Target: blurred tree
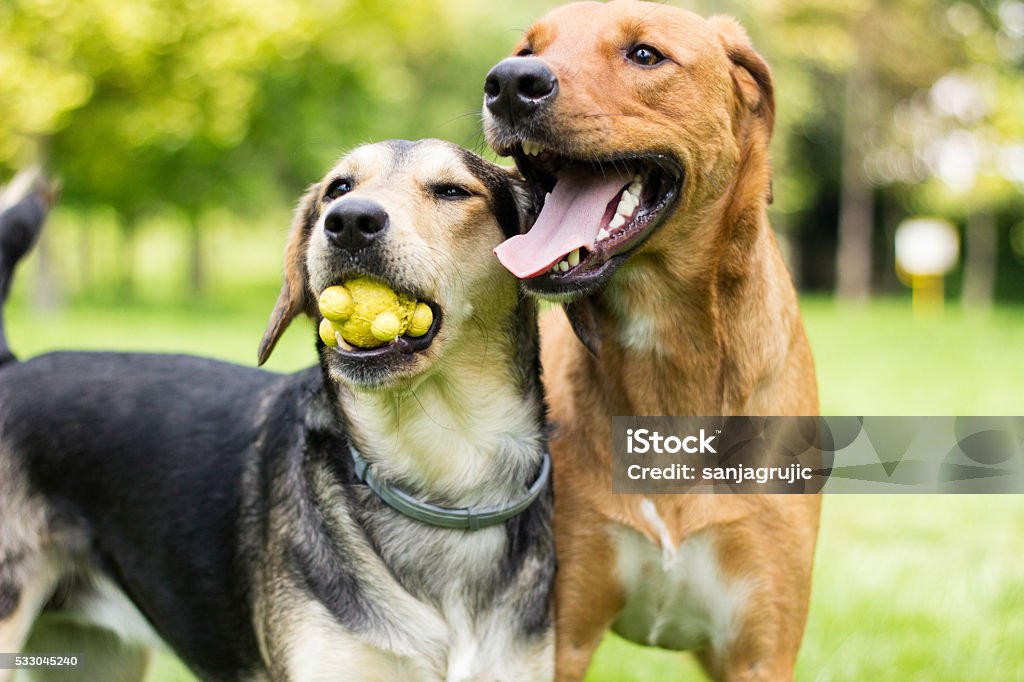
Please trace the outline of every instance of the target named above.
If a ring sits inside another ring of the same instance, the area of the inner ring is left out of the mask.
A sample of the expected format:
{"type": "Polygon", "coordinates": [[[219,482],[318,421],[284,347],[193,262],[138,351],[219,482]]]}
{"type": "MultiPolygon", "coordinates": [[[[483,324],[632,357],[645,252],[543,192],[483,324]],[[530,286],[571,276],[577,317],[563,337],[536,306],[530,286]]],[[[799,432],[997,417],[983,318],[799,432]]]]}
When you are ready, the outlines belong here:
{"type": "MultiPolygon", "coordinates": [[[[1024,113],[1020,64],[1024,49],[1024,4],[1018,1],[936,2],[927,0],[853,0],[841,4],[819,0],[784,0],[741,8],[760,46],[772,62],[778,83],[781,149],[779,171],[784,183],[777,196],[798,185],[797,202],[782,207],[813,233],[814,249],[822,245],[820,218],[830,213],[820,203],[838,202],[834,281],[839,295],[851,298],[866,297],[879,270],[871,261],[881,251],[891,263],[891,225],[885,225],[886,244],[871,244],[880,216],[891,222],[901,216],[892,207],[941,213],[966,223],[965,295],[970,300],[990,300],[998,242],[992,212],[1019,198],[1024,177],[1021,121],[1024,113]],[[985,166],[984,177],[974,183],[978,162],[985,166]],[[973,178],[970,187],[957,186],[965,174],[973,178]],[[840,187],[834,195],[828,188],[833,181],[840,187]],[[829,150],[841,150],[838,159],[829,150]]],[[[818,250],[812,256],[819,261],[825,254],[818,250]]]]}
{"type": "Polygon", "coordinates": [[[911,209],[949,216],[964,225],[965,257],[962,292],[965,304],[988,308],[994,297],[1000,245],[1009,245],[1000,238],[999,218],[1003,213],[1019,215],[1022,208],[1021,193],[1024,180],[1024,83],[1021,79],[1021,60],[1024,55],[1024,3],[1014,0],[1001,2],[953,3],[945,7],[945,34],[960,45],[967,59],[895,108],[894,124],[874,154],[874,171],[881,181],[898,187],[909,196],[911,209]]]}
{"type": "MultiPolygon", "coordinates": [[[[196,0],[15,0],[0,7],[0,168],[12,169],[41,158],[65,178],[64,204],[75,207],[112,206],[120,218],[126,252],[139,222],[170,204],[188,221],[190,283],[197,289],[204,283],[201,218],[210,208],[224,206],[243,215],[260,215],[268,206],[288,202],[347,146],[379,137],[447,136],[469,144],[478,143],[480,87],[487,69],[517,37],[505,24],[515,13],[496,15],[471,0],[407,0],[389,3],[360,0],[314,3],[291,0],[200,2],[196,0]]],[[[131,285],[130,257],[122,280],[131,285]]],[[[534,12],[529,2],[519,12],[534,12]]]]}
{"type": "MultiPolygon", "coordinates": [[[[966,46],[943,31],[946,5],[928,0],[852,0],[843,4],[819,0],[784,0],[752,6],[750,23],[771,58],[780,83],[783,144],[793,144],[803,130],[813,130],[821,146],[830,146],[841,151],[833,174],[839,184],[835,268],[836,292],[843,297],[857,299],[870,295],[875,251],[872,242],[878,210],[876,203],[877,188],[886,184],[870,174],[869,158],[889,134],[893,119],[885,114],[923,88],[929,88],[942,74],[970,60],[966,46]],[[815,101],[792,102],[787,92],[788,80],[811,81],[802,87],[818,94],[815,101]],[[841,102],[839,110],[829,100],[841,102]]],[[[785,156],[791,163],[782,169],[801,179],[823,172],[814,164],[792,163],[793,152],[785,156]]]]}

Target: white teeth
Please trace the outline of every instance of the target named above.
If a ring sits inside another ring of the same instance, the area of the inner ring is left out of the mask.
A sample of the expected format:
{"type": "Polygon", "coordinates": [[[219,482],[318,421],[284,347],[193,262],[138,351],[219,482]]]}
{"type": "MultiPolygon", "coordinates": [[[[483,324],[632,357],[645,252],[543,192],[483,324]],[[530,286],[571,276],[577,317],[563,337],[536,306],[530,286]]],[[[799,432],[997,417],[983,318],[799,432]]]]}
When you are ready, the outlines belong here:
{"type": "Polygon", "coordinates": [[[521,144],[524,153],[530,156],[537,156],[545,149],[540,144],[529,141],[523,141],[521,144]]]}
{"type": "Polygon", "coordinates": [[[346,351],[350,352],[355,350],[348,342],[344,340],[344,339],[339,332],[335,331],[335,337],[339,347],[346,351]]]}
{"type": "Polygon", "coordinates": [[[570,263],[564,259],[554,264],[550,269],[550,272],[554,273],[563,272],[567,272],[570,268],[570,263]]]}
{"type": "MultiPolygon", "coordinates": [[[[608,225],[608,229],[615,230],[623,226],[632,215],[639,204],[639,197],[631,192],[632,184],[629,189],[623,191],[615,213],[608,225]]],[[[598,240],[602,239],[599,234],[598,240]]]]}
{"type": "MultiPolygon", "coordinates": [[[[601,228],[597,235],[597,241],[599,242],[609,238],[610,236],[609,232],[605,228],[601,228]]],[[[614,217],[612,221],[614,223],[614,217]]],[[[624,218],[623,221],[624,223],[624,218]]]]}
{"type": "Polygon", "coordinates": [[[568,257],[568,263],[570,267],[574,267],[578,265],[580,261],[580,249],[576,249],[570,253],[568,257]]]}
{"type": "Polygon", "coordinates": [[[639,204],[639,199],[627,190],[624,190],[619,203],[616,209],[616,214],[628,218],[634,211],[639,204]]]}
{"type": "Polygon", "coordinates": [[[634,181],[628,188],[628,192],[635,197],[638,198],[640,197],[642,190],[642,184],[638,182],[634,181]]]}

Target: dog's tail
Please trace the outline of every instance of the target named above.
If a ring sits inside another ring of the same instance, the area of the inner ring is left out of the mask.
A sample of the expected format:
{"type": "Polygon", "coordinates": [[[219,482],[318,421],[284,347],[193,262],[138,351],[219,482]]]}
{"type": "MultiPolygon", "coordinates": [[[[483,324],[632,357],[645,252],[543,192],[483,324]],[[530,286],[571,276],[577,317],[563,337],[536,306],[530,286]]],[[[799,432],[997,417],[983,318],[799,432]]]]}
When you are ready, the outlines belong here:
{"type": "Polygon", "coordinates": [[[59,195],[59,182],[48,180],[38,168],[31,168],[19,173],[0,193],[0,367],[14,360],[6,339],[3,317],[3,308],[12,285],[14,269],[23,256],[29,251],[39,236],[47,214],[59,195]]]}

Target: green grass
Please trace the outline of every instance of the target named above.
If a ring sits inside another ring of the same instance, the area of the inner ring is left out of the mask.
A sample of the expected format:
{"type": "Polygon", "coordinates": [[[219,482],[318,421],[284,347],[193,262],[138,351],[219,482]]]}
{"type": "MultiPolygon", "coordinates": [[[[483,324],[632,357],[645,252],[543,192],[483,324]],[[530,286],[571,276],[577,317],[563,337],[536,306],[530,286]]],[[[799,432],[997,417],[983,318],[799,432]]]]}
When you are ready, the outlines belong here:
{"type": "MultiPolygon", "coordinates": [[[[811,613],[798,666],[797,679],[818,682],[881,680],[899,682],[1024,681],[1024,561],[1024,497],[851,496],[834,495],[825,499],[811,613]]],[[[646,649],[609,635],[598,653],[587,682],[704,680],[687,655],[646,649]]]]}
{"type": "MultiPolygon", "coordinates": [[[[821,681],[881,680],[943,682],[1024,680],[1024,496],[944,497],[863,495],[826,497],[811,614],[798,668],[798,679],[821,681]]],[[[823,412],[833,414],[1020,414],[1024,405],[1024,310],[1008,308],[981,315],[950,309],[943,318],[913,319],[906,301],[886,301],[855,308],[840,307],[825,299],[804,300],[805,320],[816,356],[823,412]]],[[[11,343],[23,357],[58,348],[106,348],[197,353],[250,364],[277,290],[273,285],[255,285],[247,290],[225,290],[197,304],[108,301],[70,306],[55,314],[42,315],[18,298],[7,319],[11,343]]],[[[643,648],[610,635],[598,652],[587,682],[613,682],[704,679],[688,655],[643,648]]],[[[301,321],[285,337],[270,364],[271,369],[290,371],[314,362],[312,326],[301,321]]],[[[156,662],[147,682],[185,682],[192,679],[174,659],[165,655],[156,662]]]]}
{"type": "Polygon", "coordinates": [[[1020,414],[1024,408],[1024,308],[1000,308],[988,313],[950,307],[944,315],[916,318],[911,313],[909,301],[898,300],[877,302],[864,306],[839,306],[827,299],[803,300],[804,318],[816,360],[822,414],[889,415],[933,414],[990,415],[1020,414]]]}

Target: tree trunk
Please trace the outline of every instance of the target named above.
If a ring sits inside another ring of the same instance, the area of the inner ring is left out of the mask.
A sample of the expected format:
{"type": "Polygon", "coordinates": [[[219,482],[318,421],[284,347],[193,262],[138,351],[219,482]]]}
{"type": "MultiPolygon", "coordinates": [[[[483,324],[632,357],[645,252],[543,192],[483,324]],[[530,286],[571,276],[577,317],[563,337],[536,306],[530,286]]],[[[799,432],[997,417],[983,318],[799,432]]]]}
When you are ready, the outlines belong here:
{"type": "Polygon", "coordinates": [[[205,272],[203,256],[201,232],[198,220],[193,217],[190,222],[189,239],[189,285],[191,294],[198,297],[202,292],[205,286],[205,272]]]}
{"type": "Polygon", "coordinates": [[[965,263],[962,301],[964,305],[988,310],[993,304],[997,258],[997,229],[993,215],[989,212],[977,212],[968,217],[966,226],[965,263]]]}
{"type": "MultiPolygon", "coordinates": [[[[877,88],[872,58],[864,40],[860,40],[860,53],[854,66],[846,78],[844,97],[841,184],[836,271],[836,288],[838,297],[862,301],[870,295],[872,264],[873,197],[873,188],[864,172],[865,146],[876,106],[877,88]]],[[[870,12],[861,20],[858,33],[865,37],[870,31],[872,13],[870,12]]]]}

